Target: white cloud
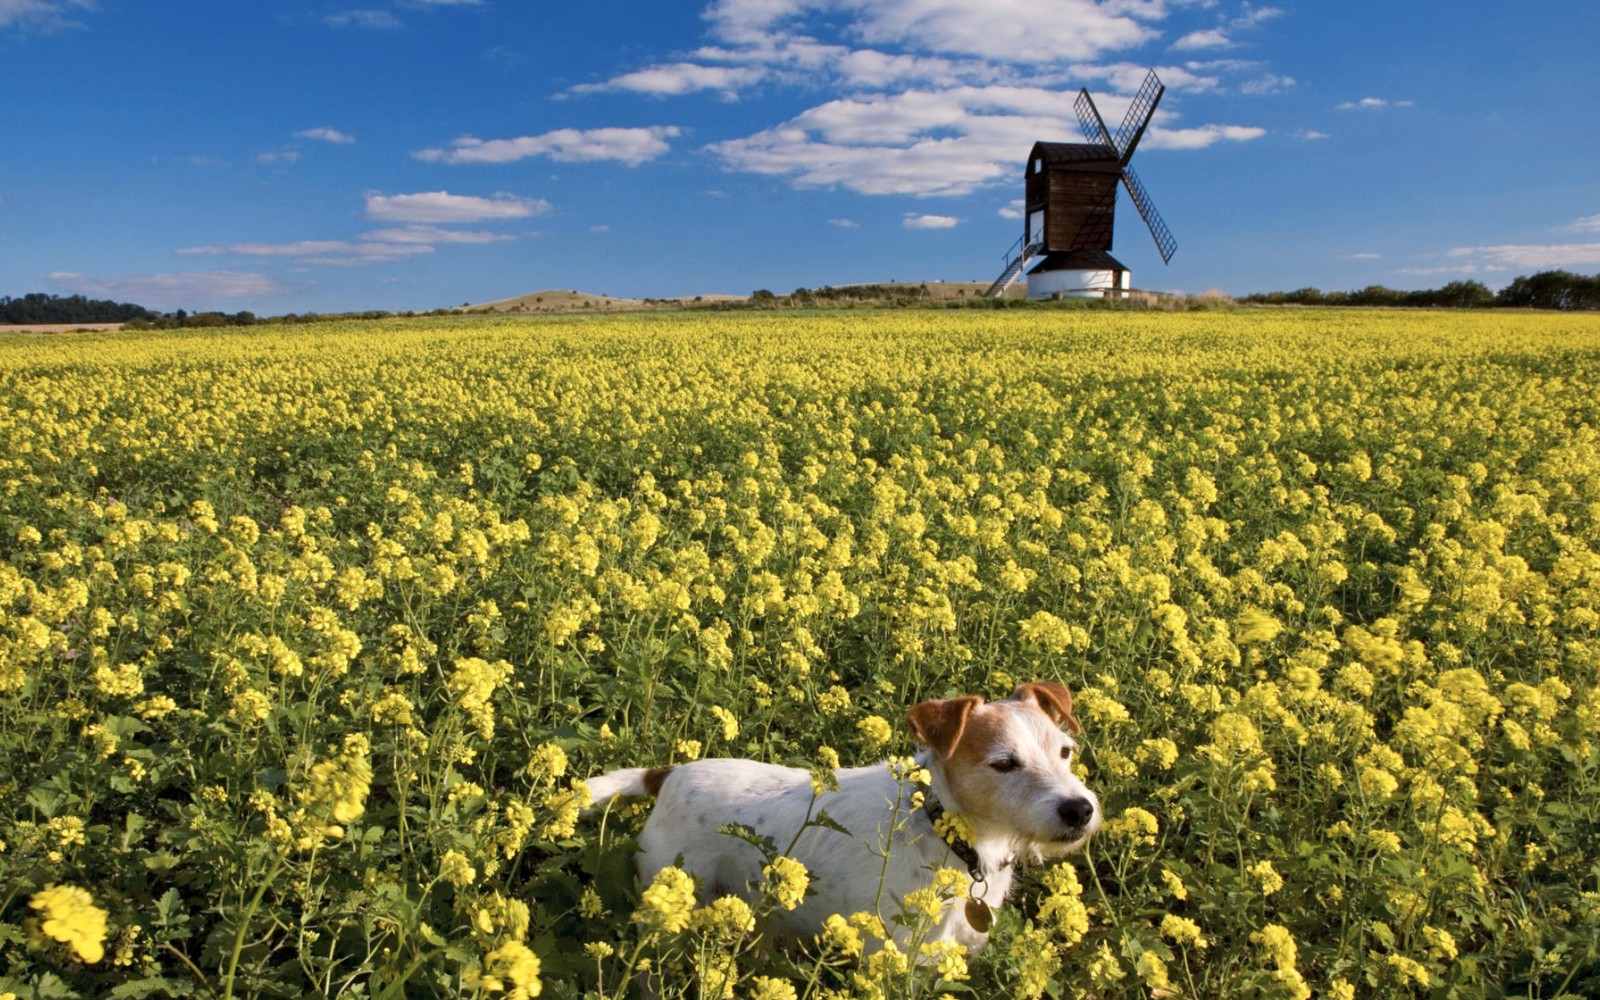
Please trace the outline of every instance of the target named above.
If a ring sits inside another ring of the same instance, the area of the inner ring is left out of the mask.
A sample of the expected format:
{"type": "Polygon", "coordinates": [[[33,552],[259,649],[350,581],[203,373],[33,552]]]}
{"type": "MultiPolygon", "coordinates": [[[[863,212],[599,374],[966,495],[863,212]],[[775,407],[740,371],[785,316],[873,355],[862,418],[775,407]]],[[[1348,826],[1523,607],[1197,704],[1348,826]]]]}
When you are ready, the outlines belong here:
{"type": "Polygon", "coordinates": [[[230,254],[249,257],[288,258],[307,264],[347,266],[383,263],[434,253],[432,245],[378,241],[306,240],[283,244],[244,243],[186,248],[177,251],[185,255],[211,255],[230,254]]]}
{"type": "MultiPolygon", "coordinates": [[[[1076,139],[1078,130],[1061,93],[1043,88],[997,87],[958,88],[842,98],[814,107],[790,120],[744,138],[715,143],[707,147],[728,169],[789,177],[800,187],[840,186],[863,194],[961,196],[986,186],[1019,180],[1021,159],[1034,142],[1041,139],[1076,139]]],[[[1172,130],[1159,123],[1172,120],[1171,114],[1162,111],[1144,140],[1145,148],[1198,148],[1222,141],[1246,141],[1264,135],[1264,129],[1223,124],[1172,130]]],[[[1101,104],[1117,118],[1128,100],[1116,97],[1101,104]]]]}
{"type": "Polygon", "coordinates": [[[336,144],[350,144],[356,141],[354,137],[330,127],[323,126],[306,129],[295,133],[297,137],[324,141],[336,144]]]}
{"type": "Polygon", "coordinates": [[[1577,220],[1567,227],[1568,231],[1577,232],[1585,232],[1600,233],[1600,214],[1584,217],[1577,220]]]}
{"type": "Polygon", "coordinates": [[[260,152],[253,158],[258,162],[265,164],[282,163],[296,163],[301,155],[299,151],[293,150],[260,152]]]}
{"type": "Polygon", "coordinates": [[[1156,32],[1133,16],[1114,12],[1114,4],[1099,5],[1089,0],[1054,0],[1048,4],[1030,0],[990,0],[983,4],[952,3],[948,0],[845,0],[844,6],[859,14],[852,30],[868,43],[899,45],[914,50],[971,55],[1011,62],[1040,63],[1093,59],[1105,51],[1130,48],[1153,38],[1156,32]]]}
{"type": "Polygon", "coordinates": [[[553,207],[546,200],[523,198],[500,193],[491,198],[457,195],[442,191],[393,195],[371,194],[366,195],[366,217],[379,221],[417,223],[455,223],[527,217],[549,213],[553,207]]]}
{"type": "Polygon", "coordinates": [[[400,244],[483,244],[513,240],[513,236],[484,231],[445,229],[438,226],[414,224],[401,227],[369,231],[361,236],[363,240],[400,244]]]}
{"type": "Polygon", "coordinates": [[[1209,49],[1230,48],[1235,44],[1222,28],[1200,30],[1188,33],[1173,42],[1170,48],[1176,51],[1192,51],[1209,49]]]}
{"type": "Polygon", "coordinates": [[[1374,252],[1357,252],[1349,255],[1347,259],[1354,260],[1374,260],[1381,259],[1382,255],[1374,252]]]}
{"type": "Polygon", "coordinates": [[[1472,258],[1474,263],[1519,268],[1550,269],[1567,267],[1600,265],[1600,243],[1576,243],[1572,244],[1519,244],[1454,248],[1447,253],[1453,257],[1472,258]]]}
{"type": "Polygon", "coordinates": [[[272,277],[246,272],[214,271],[124,276],[120,278],[96,278],[73,272],[52,272],[46,277],[49,282],[68,291],[92,297],[127,301],[162,310],[182,308],[196,310],[244,299],[270,298],[284,294],[288,290],[272,277]]]}
{"type": "Polygon", "coordinates": [[[859,224],[853,220],[848,218],[835,218],[827,220],[829,225],[839,228],[852,229],[859,228],[859,224]]]}
{"type": "Polygon", "coordinates": [[[1268,73],[1240,84],[1240,92],[1247,95],[1254,96],[1277,93],[1296,86],[1296,80],[1292,77],[1268,73]]]}
{"type": "Polygon", "coordinates": [[[0,0],[0,28],[13,27],[43,31],[83,26],[74,16],[75,12],[93,10],[96,6],[95,0],[0,0]]]}
{"type": "Polygon", "coordinates": [[[685,62],[679,62],[650,67],[622,75],[600,84],[583,84],[571,88],[572,93],[589,93],[621,90],[657,96],[675,96],[705,90],[719,91],[728,97],[735,96],[739,90],[763,79],[767,74],[762,68],[711,66],[685,62]]]}
{"type": "Polygon", "coordinates": [[[1414,102],[1409,100],[1394,100],[1372,97],[1368,97],[1353,101],[1346,101],[1336,106],[1338,110],[1377,110],[1385,108],[1404,108],[1414,106],[1414,102]]]}
{"type": "Polygon", "coordinates": [[[669,139],[678,137],[682,130],[675,126],[654,126],[646,128],[561,129],[536,136],[491,140],[463,137],[453,141],[450,149],[423,149],[412,154],[418,160],[454,164],[477,163],[508,163],[536,156],[547,156],[559,162],[588,162],[614,159],[633,167],[656,158],[669,151],[669,139]]]}
{"type": "Polygon", "coordinates": [[[998,210],[998,215],[1002,218],[1013,220],[1019,220],[1023,218],[1025,204],[1023,199],[1016,199],[998,210]]]}
{"type": "Polygon", "coordinates": [[[905,228],[918,229],[943,229],[952,228],[958,225],[960,221],[957,217],[941,215],[912,213],[907,212],[904,217],[902,224],[905,228]]]}
{"type": "Polygon", "coordinates": [[[1303,129],[1293,133],[1299,138],[1306,140],[1318,140],[1325,139],[1331,136],[1327,133],[1312,129],[1303,129]]]}
{"type": "Polygon", "coordinates": [[[401,28],[401,22],[391,11],[380,9],[356,9],[328,15],[323,18],[324,23],[338,27],[357,27],[370,29],[391,30],[401,28]]]}
{"type": "Polygon", "coordinates": [[[1238,142],[1254,140],[1266,134],[1265,128],[1210,124],[1202,126],[1182,129],[1169,129],[1151,128],[1142,143],[1143,148],[1168,149],[1195,149],[1208,147],[1220,141],[1238,142]]]}

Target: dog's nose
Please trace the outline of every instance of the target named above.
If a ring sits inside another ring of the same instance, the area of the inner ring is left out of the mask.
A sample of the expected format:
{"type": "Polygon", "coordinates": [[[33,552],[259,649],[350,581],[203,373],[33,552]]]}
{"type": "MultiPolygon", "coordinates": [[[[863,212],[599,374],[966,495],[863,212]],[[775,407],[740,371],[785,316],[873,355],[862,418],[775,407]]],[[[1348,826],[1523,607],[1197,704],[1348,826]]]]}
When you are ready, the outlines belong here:
{"type": "Polygon", "coordinates": [[[1083,827],[1090,821],[1094,813],[1094,806],[1088,799],[1081,797],[1062,799],[1057,808],[1058,815],[1064,824],[1073,828],[1083,827]]]}

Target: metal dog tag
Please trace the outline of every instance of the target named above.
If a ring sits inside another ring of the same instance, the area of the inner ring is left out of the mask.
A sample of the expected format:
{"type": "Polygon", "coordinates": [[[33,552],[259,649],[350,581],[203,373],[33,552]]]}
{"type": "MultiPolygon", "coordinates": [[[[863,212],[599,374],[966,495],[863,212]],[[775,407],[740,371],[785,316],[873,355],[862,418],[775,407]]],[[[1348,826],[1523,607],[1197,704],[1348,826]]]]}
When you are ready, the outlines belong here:
{"type": "Polygon", "coordinates": [[[969,898],[965,905],[965,917],[970,926],[979,933],[987,933],[992,925],[992,912],[987,903],[980,899],[969,898]]]}

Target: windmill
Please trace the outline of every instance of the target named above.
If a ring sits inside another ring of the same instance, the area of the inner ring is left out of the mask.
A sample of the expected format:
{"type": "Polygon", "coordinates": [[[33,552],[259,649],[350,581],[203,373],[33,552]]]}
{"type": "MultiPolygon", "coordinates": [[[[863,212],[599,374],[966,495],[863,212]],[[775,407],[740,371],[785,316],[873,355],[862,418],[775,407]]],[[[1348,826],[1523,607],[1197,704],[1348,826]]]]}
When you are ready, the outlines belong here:
{"type": "Polygon", "coordinates": [[[1152,69],[1135,96],[1115,136],[1109,132],[1087,89],[1081,89],[1074,106],[1086,143],[1036,142],[1027,160],[1024,233],[1008,254],[1004,270],[984,295],[999,296],[1036,257],[1044,257],[1028,274],[1029,298],[1068,296],[1119,296],[1129,290],[1129,270],[1110,255],[1118,181],[1125,187],[1151,232],[1164,263],[1169,262],[1177,245],[1129,163],[1166,89],[1152,69]]]}

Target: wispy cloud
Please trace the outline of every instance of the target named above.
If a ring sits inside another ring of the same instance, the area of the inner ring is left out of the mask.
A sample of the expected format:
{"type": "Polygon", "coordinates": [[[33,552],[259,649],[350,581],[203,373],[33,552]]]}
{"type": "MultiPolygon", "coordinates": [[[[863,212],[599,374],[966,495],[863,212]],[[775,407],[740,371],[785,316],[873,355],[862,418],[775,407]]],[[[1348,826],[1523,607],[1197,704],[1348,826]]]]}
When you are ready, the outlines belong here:
{"type": "Polygon", "coordinates": [[[432,245],[409,243],[396,243],[373,240],[361,241],[328,240],[324,241],[306,240],[280,244],[245,243],[185,248],[178,251],[182,255],[231,255],[266,258],[288,258],[304,263],[345,266],[380,263],[434,253],[432,245]]]}
{"type": "Polygon", "coordinates": [[[1600,233],[1600,214],[1580,218],[1567,227],[1567,231],[1583,233],[1600,233]]]}
{"type": "Polygon", "coordinates": [[[1254,96],[1277,93],[1290,89],[1296,85],[1296,80],[1290,76],[1267,73],[1261,76],[1245,81],[1239,85],[1240,92],[1246,95],[1254,96]]]}
{"type": "Polygon", "coordinates": [[[50,31],[84,26],[75,14],[95,9],[97,5],[95,0],[0,0],[0,29],[11,27],[25,30],[50,31]]]}
{"type": "Polygon", "coordinates": [[[1224,29],[1217,28],[1192,31],[1173,42],[1170,48],[1176,51],[1191,51],[1232,48],[1235,44],[1224,29]]]}
{"type": "Polygon", "coordinates": [[[356,141],[353,136],[330,127],[323,126],[306,129],[295,133],[296,137],[322,141],[337,144],[350,144],[356,141]]]}
{"type": "Polygon", "coordinates": [[[612,160],[635,166],[663,155],[671,148],[668,140],[679,136],[682,130],[675,126],[653,126],[644,128],[561,129],[535,136],[490,140],[465,137],[454,140],[448,149],[423,149],[412,154],[418,160],[451,164],[506,163],[543,155],[559,162],[590,162],[612,160]]]}
{"type": "Polygon", "coordinates": [[[1547,269],[1580,266],[1600,265],[1600,243],[1570,243],[1566,244],[1509,244],[1503,245],[1453,248],[1447,254],[1452,257],[1467,259],[1469,263],[1498,265],[1509,267],[1547,269]]]}
{"type": "Polygon", "coordinates": [[[848,218],[835,218],[827,220],[828,224],[837,228],[852,229],[859,228],[859,224],[853,220],[848,218]]]}
{"type": "Polygon", "coordinates": [[[490,198],[450,194],[444,191],[387,195],[373,193],[366,196],[365,213],[368,218],[378,221],[431,224],[472,222],[496,219],[524,218],[549,213],[553,207],[546,200],[525,198],[500,193],[490,198]]]}
{"type": "Polygon", "coordinates": [[[324,23],[337,27],[353,27],[380,30],[396,30],[402,26],[400,20],[392,11],[384,9],[354,9],[327,15],[322,19],[324,23]]]}
{"type": "Polygon", "coordinates": [[[1387,108],[1408,108],[1414,106],[1414,101],[1408,100],[1395,100],[1373,97],[1367,97],[1357,100],[1344,102],[1336,106],[1338,110],[1379,110],[1387,108]]]}
{"type": "Polygon", "coordinates": [[[916,229],[942,229],[953,228],[959,224],[960,219],[952,216],[914,213],[909,212],[904,215],[902,224],[905,228],[916,229]]]}
{"type": "Polygon", "coordinates": [[[1348,255],[1346,259],[1364,261],[1381,259],[1382,255],[1374,252],[1357,252],[1348,255]]]}
{"type": "Polygon", "coordinates": [[[257,162],[265,164],[291,164],[297,162],[302,154],[297,150],[283,150],[279,151],[269,151],[256,154],[254,158],[257,162]]]}
{"type": "Polygon", "coordinates": [[[614,91],[628,91],[655,96],[674,96],[701,91],[717,91],[730,98],[737,96],[738,91],[759,81],[767,75],[762,68],[707,65],[685,62],[677,62],[650,67],[621,75],[599,84],[583,84],[571,88],[571,93],[580,94],[614,91]]]}
{"type": "Polygon", "coordinates": [[[363,240],[399,244],[461,244],[474,245],[501,242],[513,240],[513,236],[486,231],[448,229],[432,225],[413,224],[401,227],[373,230],[362,235],[363,240]]]}
{"type": "Polygon", "coordinates": [[[245,272],[221,271],[133,275],[117,278],[92,277],[76,272],[58,271],[46,276],[50,283],[65,290],[92,297],[128,301],[163,310],[182,308],[194,310],[234,303],[240,300],[270,298],[284,294],[288,288],[267,275],[245,272]]]}

